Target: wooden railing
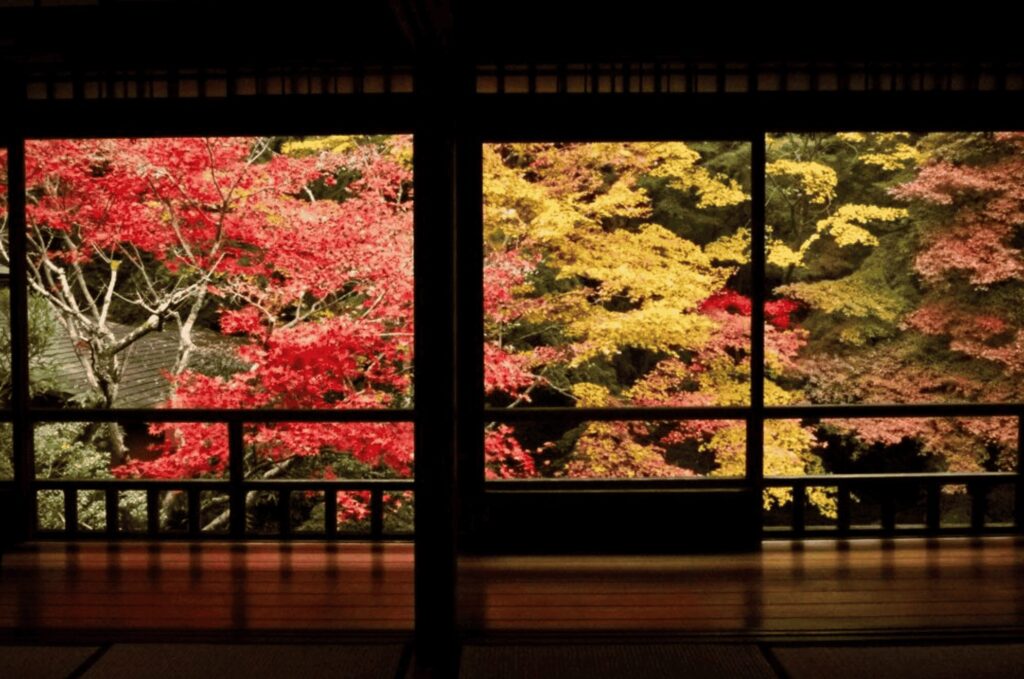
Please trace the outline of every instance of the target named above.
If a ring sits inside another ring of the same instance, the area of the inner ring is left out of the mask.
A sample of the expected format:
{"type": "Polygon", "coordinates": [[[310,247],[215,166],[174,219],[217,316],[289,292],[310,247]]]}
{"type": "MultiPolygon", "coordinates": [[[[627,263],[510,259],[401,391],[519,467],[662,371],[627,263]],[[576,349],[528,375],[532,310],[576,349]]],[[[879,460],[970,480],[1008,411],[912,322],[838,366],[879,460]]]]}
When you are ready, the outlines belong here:
{"type": "MultiPolygon", "coordinates": [[[[1016,531],[1020,520],[998,521],[986,519],[989,494],[998,485],[1017,485],[1018,475],[1012,472],[980,473],[848,474],[765,478],[764,488],[784,488],[791,492],[789,525],[765,526],[765,537],[825,537],[992,534],[1016,531]],[[965,523],[944,521],[942,515],[942,500],[944,488],[960,485],[969,500],[969,520],[965,523]],[[812,488],[829,491],[828,496],[835,504],[834,520],[825,525],[808,523],[808,490],[812,488]],[[854,510],[857,495],[870,495],[878,500],[878,520],[855,521],[854,510]],[[902,496],[924,496],[924,506],[911,504],[904,511],[919,515],[921,520],[898,521],[897,497],[902,496]]],[[[1015,489],[1015,512],[1019,507],[1020,502],[1015,489]]]]}
{"type": "Polygon", "coordinates": [[[414,479],[261,479],[245,478],[245,425],[290,422],[412,422],[414,413],[408,410],[257,411],[253,410],[111,410],[35,409],[29,412],[33,424],[58,421],[139,423],[162,422],[189,422],[222,423],[227,425],[229,465],[224,478],[180,479],[97,479],[34,478],[27,484],[31,496],[28,535],[42,539],[98,538],[107,539],[241,539],[266,538],[313,539],[409,539],[411,532],[388,531],[385,519],[387,494],[410,494],[414,489],[414,479]],[[300,532],[291,523],[291,497],[298,493],[317,493],[323,495],[324,521],[319,531],[305,524],[300,532]],[[348,492],[368,493],[366,530],[348,530],[344,522],[338,526],[338,494],[348,492]],[[276,512],[269,525],[277,525],[277,530],[247,526],[247,499],[251,493],[266,493],[275,497],[276,512]],[[102,529],[82,529],[79,520],[79,496],[90,491],[103,494],[105,514],[102,529]],[[120,493],[145,492],[145,528],[120,525],[120,493]],[[39,503],[40,493],[59,492],[63,495],[62,527],[40,525],[39,503]],[[219,522],[216,528],[202,525],[202,493],[215,493],[226,497],[226,521],[219,522]],[[184,497],[182,521],[170,526],[162,502],[169,492],[184,497]]]}

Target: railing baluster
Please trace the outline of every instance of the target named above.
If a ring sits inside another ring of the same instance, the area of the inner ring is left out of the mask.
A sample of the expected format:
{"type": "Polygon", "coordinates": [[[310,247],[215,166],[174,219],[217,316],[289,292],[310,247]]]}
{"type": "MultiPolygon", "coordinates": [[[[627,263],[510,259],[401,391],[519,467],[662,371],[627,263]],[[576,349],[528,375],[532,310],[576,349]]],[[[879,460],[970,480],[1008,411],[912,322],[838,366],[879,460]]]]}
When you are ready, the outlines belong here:
{"type": "Polygon", "coordinates": [[[849,486],[845,484],[840,484],[837,489],[837,528],[840,534],[845,535],[849,534],[851,526],[851,494],[849,486]]]}
{"type": "Polygon", "coordinates": [[[78,500],[77,489],[73,487],[69,487],[64,489],[64,502],[65,530],[68,535],[72,536],[78,533],[78,500]]]}
{"type": "Polygon", "coordinates": [[[119,514],[118,491],[114,488],[107,488],[105,491],[105,506],[106,532],[108,536],[116,536],[119,530],[119,514]]]}
{"type": "Polygon", "coordinates": [[[894,484],[882,482],[880,488],[882,493],[881,504],[881,523],[883,531],[888,534],[894,533],[896,524],[895,517],[895,500],[894,496],[895,490],[894,484]]]}
{"type": "Polygon", "coordinates": [[[987,498],[990,487],[987,483],[979,482],[972,483],[967,486],[971,499],[971,514],[970,523],[972,532],[979,533],[984,532],[985,524],[985,516],[987,509],[987,498]]]}
{"type": "Polygon", "coordinates": [[[158,488],[146,488],[146,495],[147,527],[147,536],[154,537],[158,535],[160,527],[160,492],[158,488]]]}
{"type": "Polygon", "coordinates": [[[380,539],[383,534],[383,515],[384,511],[383,504],[383,489],[379,488],[371,488],[370,495],[370,518],[371,524],[370,529],[371,539],[380,539]]]}
{"type": "Polygon", "coordinates": [[[942,486],[938,481],[928,480],[926,487],[926,525],[929,532],[938,533],[941,528],[941,498],[942,486]]]}
{"type": "Polygon", "coordinates": [[[795,536],[801,536],[805,530],[806,485],[798,482],[793,486],[792,513],[792,531],[795,536]]]}
{"type": "Polygon", "coordinates": [[[337,491],[329,486],[324,492],[325,535],[329,538],[334,538],[337,534],[337,491]]]}
{"type": "Polygon", "coordinates": [[[186,488],[187,496],[188,526],[188,533],[191,538],[196,538],[201,535],[200,516],[200,489],[193,487],[186,488]]]}
{"type": "Polygon", "coordinates": [[[229,511],[230,535],[237,539],[244,536],[246,520],[246,497],[244,485],[244,434],[243,423],[239,421],[228,422],[229,446],[229,511]]]}
{"type": "Polygon", "coordinates": [[[280,524],[279,522],[281,537],[288,537],[291,533],[291,491],[286,488],[279,491],[278,496],[280,524]]]}

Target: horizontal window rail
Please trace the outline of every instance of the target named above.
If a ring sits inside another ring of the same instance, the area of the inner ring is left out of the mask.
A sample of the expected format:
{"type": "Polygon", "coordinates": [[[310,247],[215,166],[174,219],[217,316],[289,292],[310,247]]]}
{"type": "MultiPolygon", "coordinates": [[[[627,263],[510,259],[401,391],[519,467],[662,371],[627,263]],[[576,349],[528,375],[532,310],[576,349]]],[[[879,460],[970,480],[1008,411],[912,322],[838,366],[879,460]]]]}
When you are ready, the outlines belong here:
{"type": "MultiPolygon", "coordinates": [[[[752,406],[702,406],[698,407],[630,407],[596,408],[551,407],[505,408],[484,408],[483,417],[486,421],[504,423],[537,420],[577,421],[674,420],[705,419],[747,419],[758,416],[752,406]]],[[[769,406],[759,409],[764,419],[797,419],[915,417],[991,416],[1024,416],[1024,403],[933,403],[929,404],[820,404],[769,406]]]]}
{"type": "MultiPolygon", "coordinates": [[[[189,409],[159,408],[154,409],[32,408],[25,413],[26,420],[35,423],[56,422],[158,422],[252,424],[291,422],[319,422],[328,423],[351,422],[414,422],[415,416],[413,409],[334,409],[312,410],[271,409],[263,410],[241,409],[189,409]]],[[[0,421],[12,421],[14,416],[12,411],[0,411],[0,421]]]]}
{"type": "MultiPolygon", "coordinates": [[[[31,422],[223,422],[262,423],[285,422],[413,422],[415,417],[412,409],[294,410],[198,409],[82,409],[32,408],[25,415],[31,422]]],[[[703,419],[750,419],[754,410],[751,406],[701,406],[697,407],[636,407],[590,408],[562,407],[484,408],[481,413],[482,419],[489,422],[504,423],[540,420],[579,421],[674,420],[703,419]]],[[[816,404],[763,407],[763,419],[879,418],[892,417],[1017,416],[1024,416],[1024,403],[934,403],[930,404],[816,404]]],[[[0,421],[12,421],[15,415],[9,410],[0,410],[0,421]]]]}
{"type": "Polygon", "coordinates": [[[578,490],[597,491],[634,491],[728,489],[743,488],[749,487],[749,482],[743,477],[682,476],[670,478],[657,477],[645,478],[589,478],[570,477],[552,478],[494,479],[487,482],[488,490],[504,491],[527,490],[574,491],[578,490]]]}
{"type": "MultiPolygon", "coordinates": [[[[33,483],[37,489],[119,490],[144,490],[150,488],[207,491],[221,490],[231,484],[229,480],[209,478],[205,479],[40,479],[33,483]]],[[[333,490],[338,491],[365,490],[400,491],[413,489],[414,479],[329,479],[245,480],[240,484],[247,490],[259,490],[278,491],[282,490],[319,491],[333,490]]]]}

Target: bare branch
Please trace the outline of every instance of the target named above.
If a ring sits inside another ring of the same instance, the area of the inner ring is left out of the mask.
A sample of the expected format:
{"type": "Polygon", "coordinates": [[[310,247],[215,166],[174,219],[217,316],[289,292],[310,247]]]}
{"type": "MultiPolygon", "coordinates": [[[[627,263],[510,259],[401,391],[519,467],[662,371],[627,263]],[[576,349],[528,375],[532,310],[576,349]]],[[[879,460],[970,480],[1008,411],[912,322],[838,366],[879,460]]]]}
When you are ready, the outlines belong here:
{"type": "MultiPolygon", "coordinates": [[[[106,330],[106,321],[113,297],[113,294],[117,279],[119,267],[117,262],[112,261],[110,264],[110,276],[106,287],[102,309],[96,322],[101,330],[106,330]]],[[[95,310],[95,305],[92,306],[95,310]]]]}

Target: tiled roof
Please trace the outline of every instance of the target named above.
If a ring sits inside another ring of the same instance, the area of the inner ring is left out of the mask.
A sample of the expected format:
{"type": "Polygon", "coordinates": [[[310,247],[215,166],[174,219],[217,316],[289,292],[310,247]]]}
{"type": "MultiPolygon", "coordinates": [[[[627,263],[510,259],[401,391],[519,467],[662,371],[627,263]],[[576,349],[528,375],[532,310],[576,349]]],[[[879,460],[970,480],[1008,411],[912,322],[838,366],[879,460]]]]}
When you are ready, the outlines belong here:
{"type": "MultiPolygon", "coordinates": [[[[140,339],[121,354],[126,363],[117,397],[114,404],[115,408],[145,408],[158,406],[166,400],[170,392],[169,383],[164,374],[174,366],[178,348],[178,336],[176,328],[170,326],[166,330],[153,332],[140,339]]],[[[57,391],[69,397],[88,391],[89,387],[83,367],[71,340],[58,325],[58,334],[42,356],[43,363],[51,370],[57,391]]],[[[204,328],[196,328],[193,333],[193,340],[199,347],[198,351],[231,342],[228,338],[204,328]]],[[[130,326],[114,323],[109,323],[116,336],[120,337],[131,330],[130,326]]]]}

